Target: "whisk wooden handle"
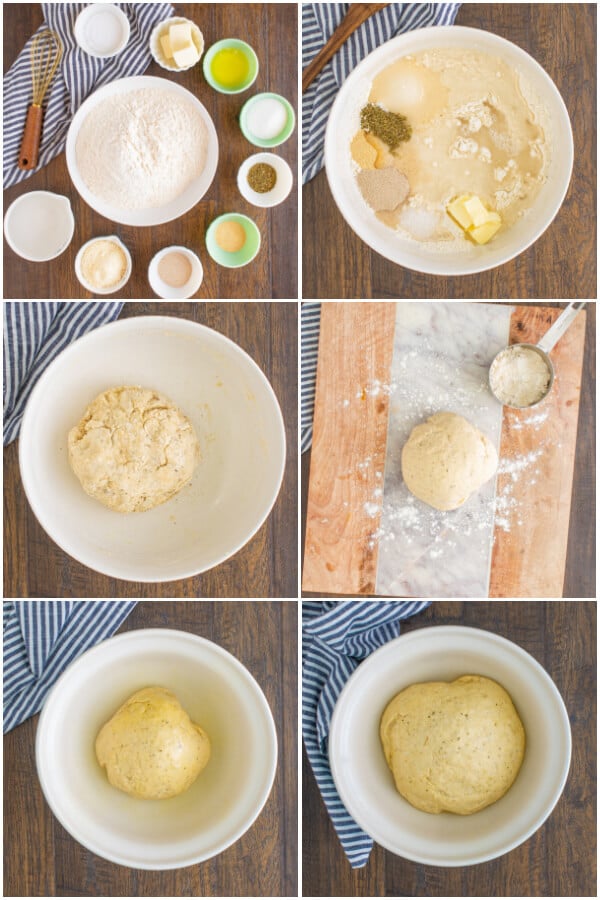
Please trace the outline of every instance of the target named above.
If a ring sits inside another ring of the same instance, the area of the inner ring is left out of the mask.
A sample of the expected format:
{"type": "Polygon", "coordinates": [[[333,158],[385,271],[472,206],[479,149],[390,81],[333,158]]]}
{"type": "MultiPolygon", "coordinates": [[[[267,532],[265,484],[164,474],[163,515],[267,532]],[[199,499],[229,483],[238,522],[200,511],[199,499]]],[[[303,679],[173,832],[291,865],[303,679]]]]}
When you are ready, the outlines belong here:
{"type": "Polygon", "coordinates": [[[43,114],[42,107],[36,104],[31,104],[28,110],[24,132],[19,155],[18,168],[22,170],[30,170],[35,169],[38,163],[42,126],[42,122],[43,114]]]}

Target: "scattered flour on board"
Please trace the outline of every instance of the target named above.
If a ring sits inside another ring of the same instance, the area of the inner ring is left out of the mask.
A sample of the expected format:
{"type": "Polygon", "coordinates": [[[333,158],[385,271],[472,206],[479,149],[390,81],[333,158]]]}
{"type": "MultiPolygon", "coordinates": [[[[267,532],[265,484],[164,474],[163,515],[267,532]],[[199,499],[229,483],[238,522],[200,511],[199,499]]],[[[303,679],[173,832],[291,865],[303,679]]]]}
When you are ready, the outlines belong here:
{"type": "Polygon", "coordinates": [[[101,201],[116,208],[131,210],[160,207],[178,198],[204,170],[207,158],[208,132],[200,112],[190,100],[169,90],[160,88],[144,88],[126,93],[109,96],[92,108],[82,124],[76,143],[76,158],[79,172],[88,189],[101,201]]]}

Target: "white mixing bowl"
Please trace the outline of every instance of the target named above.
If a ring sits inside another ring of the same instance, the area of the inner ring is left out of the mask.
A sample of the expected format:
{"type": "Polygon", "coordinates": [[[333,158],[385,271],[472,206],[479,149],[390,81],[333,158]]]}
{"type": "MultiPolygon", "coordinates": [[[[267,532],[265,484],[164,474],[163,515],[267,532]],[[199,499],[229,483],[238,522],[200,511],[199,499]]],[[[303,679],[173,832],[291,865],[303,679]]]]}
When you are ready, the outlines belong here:
{"type": "Polygon", "coordinates": [[[330,113],[325,140],[325,162],[328,180],[335,202],[347,222],[357,235],[375,251],[397,264],[419,272],[442,275],[465,275],[493,268],[510,260],[528,248],[548,227],[560,208],[569,185],[573,162],[573,137],[568,113],[558,90],[545,70],[526,52],[512,43],[490,32],[459,26],[439,26],[414,30],[392,39],[368,55],[353,71],[342,86],[330,113]],[[350,151],[350,141],[359,128],[359,113],[367,98],[373,78],[383,69],[401,57],[434,48],[465,48],[500,57],[527,80],[543,107],[547,108],[549,133],[547,138],[551,153],[548,176],[528,214],[516,224],[500,232],[488,245],[471,247],[457,254],[441,253],[400,235],[379,221],[363,200],[355,179],[350,151]]]}
{"type": "Polygon", "coordinates": [[[550,815],[564,788],[570,765],[571,735],[568,715],[561,697],[550,676],[534,658],[517,645],[493,633],[468,627],[442,626],[417,629],[387,643],[363,662],[346,684],[335,707],[329,735],[329,756],[336,787],[350,814],[377,843],[399,856],[424,864],[438,866],[463,866],[491,860],[513,849],[530,837],[550,815]],[[429,681],[449,681],[469,673],[493,678],[509,692],[526,731],[526,749],[523,764],[513,785],[501,799],[478,813],[464,817],[446,812],[436,816],[414,808],[397,792],[380,743],[379,729],[382,712],[393,697],[410,684],[429,681]]]}
{"type": "Polygon", "coordinates": [[[277,765],[277,738],[272,715],[262,690],[247,669],[236,658],[216,644],[187,632],[164,629],[145,629],[123,633],[87,651],[64,672],[45,702],[37,729],[36,758],[38,774],[46,800],[59,821],[74,838],[91,851],[115,863],[139,869],[173,869],[207,860],[232,844],[254,823],[269,795],[277,765]],[[211,759],[188,791],[168,800],[149,801],[133,798],[111,786],[95,755],[95,739],[101,727],[130,695],[146,686],[163,686],[174,692],[192,720],[202,726],[211,740],[211,759]]]}
{"type": "Polygon", "coordinates": [[[23,419],[19,442],[20,473],[29,503],[43,528],[61,548],[88,567],[114,577],[141,582],[159,582],[188,577],[207,570],[233,555],[253,536],[269,514],[279,492],[285,463],[285,432],[280,408],[267,378],[252,359],[233,341],[206,327],[177,317],[139,317],[121,320],[92,331],[69,346],[49,365],[31,394],[23,419]],[[200,442],[201,461],[189,484],[166,503],[143,513],[122,514],[109,509],[86,494],[68,464],[67,432],[79,422],[88,404],[103,391],[123,384],[153,388],[166,396],[191,419],[200,442]]]}

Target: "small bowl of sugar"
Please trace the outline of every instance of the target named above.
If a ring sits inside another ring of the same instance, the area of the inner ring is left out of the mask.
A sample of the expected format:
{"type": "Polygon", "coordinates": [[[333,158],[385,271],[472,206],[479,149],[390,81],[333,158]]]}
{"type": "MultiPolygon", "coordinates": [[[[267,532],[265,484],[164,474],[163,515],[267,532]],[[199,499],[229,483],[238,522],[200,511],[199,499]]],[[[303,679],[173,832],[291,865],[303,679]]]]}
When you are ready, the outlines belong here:
{"type": "Polygon", "coordinates": [[[272,153],[258,153],[249,157],[243,162],[238,171],[237,180],[238,189],[243,197],[250,203],[256,206],[264,208],[276,206],[285,200],[290,194],[293,183],[293,175],[290,167],[284,160],[272,153]]]}
{"type": "Polygon", "coordinates": [[[242,108],[239,118],[240,129],[248,141],[254,145],[263,148],[273,148],[285,142],[293,132],[295,127],[295,115],[294,110],[289,101],[282,96],[272,92],[262,92],[249,99],[242,108]]]}
{"type": "Polygon", "coordinates": [[[126,284],[130,277],[132,269],[132,260],[128,249],[116,235],[92,238],[79,249],[75,261],[75,273],[82,286],[91,293],[97,295],[112,294],[119,290],[126,284]]]}
{"type": "Polygon", "coordinates": [[[197,255],[186,247],[173,245],[162,249],[151,260],[148,270],[148,279],[151,287],[157,296],[163,299],[189,299],[198,291],[203,279],[203,267],[197,255]]]}

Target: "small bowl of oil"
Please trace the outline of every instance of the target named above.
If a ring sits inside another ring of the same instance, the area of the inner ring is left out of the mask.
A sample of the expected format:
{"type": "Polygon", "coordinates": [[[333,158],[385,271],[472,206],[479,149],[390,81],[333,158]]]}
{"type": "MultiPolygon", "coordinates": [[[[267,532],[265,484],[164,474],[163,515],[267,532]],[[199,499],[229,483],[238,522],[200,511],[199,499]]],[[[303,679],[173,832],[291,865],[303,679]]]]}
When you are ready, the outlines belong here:
{"type": "Polygon", "coordinates": [[[210,47],[203,60],[203,73],[209,85],[219,92],[226,94],[236,94],[245,91],[253,84],[257,77],[259,69],[259,63],[255,52],[251,46],[242,40],[229,38],[217,42],[210,47]]]}

